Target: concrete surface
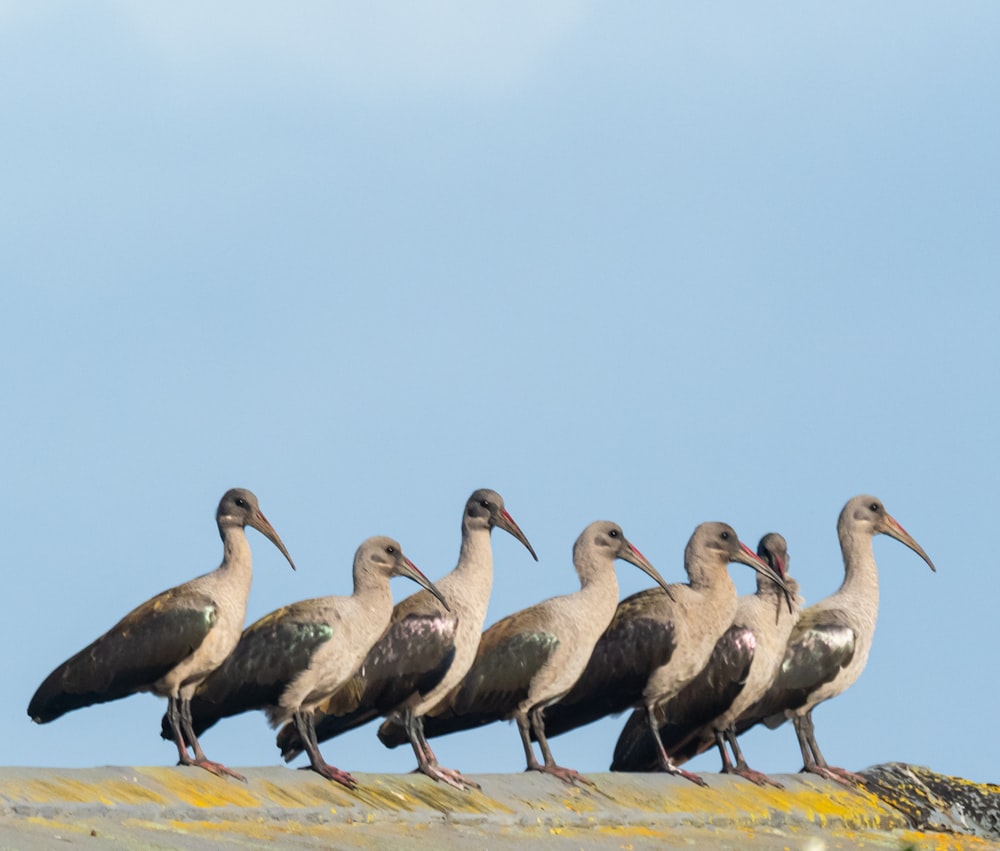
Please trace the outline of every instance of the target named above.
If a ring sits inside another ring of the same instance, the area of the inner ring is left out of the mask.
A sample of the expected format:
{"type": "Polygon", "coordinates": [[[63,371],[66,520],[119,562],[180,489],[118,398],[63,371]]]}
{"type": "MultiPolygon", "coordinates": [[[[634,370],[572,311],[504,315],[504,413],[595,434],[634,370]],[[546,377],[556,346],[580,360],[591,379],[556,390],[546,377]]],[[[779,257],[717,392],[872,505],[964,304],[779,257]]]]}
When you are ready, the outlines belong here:
{"type": "Polygon", "coordinates": [[[0,768],[0,848],[35,850],[75,846],[140,849],[281,848],[454,848],[511,849],[543,845],[557,849],[742,849],[819,851],[864,848],[899,849],[1000,849],[1000,787],[972,783],[911,766],[892,764],[867,770],[870,789],[854,789],[803,775],[781,776],[785,790],[759,788],[740,778],[704,774],[711,787],[704,790],[682,779],[661,775],[591,774],[595,788],[567,786],[554,778],[527,774],[474,776],[483,791],[463,793],[416,775],[356,775],[362,784],[354,793],[308,772],[278,767],[242,769],[248,784],[216,778],[201,770],[172,767],[66,769],[0,768]]]}

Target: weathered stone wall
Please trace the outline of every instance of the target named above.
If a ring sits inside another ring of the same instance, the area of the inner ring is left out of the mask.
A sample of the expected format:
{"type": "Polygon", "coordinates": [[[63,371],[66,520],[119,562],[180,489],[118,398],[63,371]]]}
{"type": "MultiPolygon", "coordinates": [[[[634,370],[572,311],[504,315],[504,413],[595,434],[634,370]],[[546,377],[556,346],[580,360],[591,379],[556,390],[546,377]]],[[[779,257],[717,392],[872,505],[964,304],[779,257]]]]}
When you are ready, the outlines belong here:
{"type": "Polygon", "coordinates": [[[786,789],[761,789],[740,778],[706,774],[710,787],[704,790],[682,779],[659,775],[594,774],[595,788],[567,786],[554,778],[531,774],[475,776],[483,791],[463,793],[416,775],[357,775],[362,785],[352,792],[308,772],[281,768],[246,769],[248,784],[216,778],[200,770],[176,768],[0,769],[0,847],[32,850],[75,845],[132,848],[378,848],[476,848],[505,849],[533,847],[604,849],[664,848],[803,849],[810,851],[864,848],[975,849],[1000,848],[1000,787],[974,784],[914,767],[895,764],[865,771],[871,786],[863,791],[804,775],[780,776],[786,789]]]}

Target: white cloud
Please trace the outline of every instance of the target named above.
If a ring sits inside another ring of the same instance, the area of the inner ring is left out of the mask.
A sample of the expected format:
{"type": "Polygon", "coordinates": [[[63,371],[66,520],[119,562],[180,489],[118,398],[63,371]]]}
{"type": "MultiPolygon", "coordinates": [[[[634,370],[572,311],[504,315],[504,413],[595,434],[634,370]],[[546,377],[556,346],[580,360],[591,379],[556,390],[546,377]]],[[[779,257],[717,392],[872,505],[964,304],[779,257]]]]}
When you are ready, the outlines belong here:
{"type": "Polygon", "coordinates": [[[136,3],[113,0],[106,6],[138,40],[176,71],[221,73],[263,67],[278,77],[306,74],[320,84],[359,94],[499,94],[523,85],[589,13],[589,4],[572,0],[552,0],[546,3],[468,2],[461,0],[434,0],[430,2],[398,2],[334,3],[316,2],[280,3],[256,1],[233,3],[172,2],[136,3]]]}

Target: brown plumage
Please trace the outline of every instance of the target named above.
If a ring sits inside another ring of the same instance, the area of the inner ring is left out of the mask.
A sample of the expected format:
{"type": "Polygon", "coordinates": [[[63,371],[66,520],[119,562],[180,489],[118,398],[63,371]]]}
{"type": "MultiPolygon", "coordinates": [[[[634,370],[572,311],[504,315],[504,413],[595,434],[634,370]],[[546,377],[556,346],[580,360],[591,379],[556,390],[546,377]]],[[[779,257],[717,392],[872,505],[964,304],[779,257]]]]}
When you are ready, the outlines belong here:
{"type": "Polygon", "coordinates": [[[733,561],[744,563],[784,587],[783,579],[739,540],[733,528],[723,523],[703,523],[697,527],[686,547],[684,563],[690,583],[669,585],[674,600],[658,587],[641,592],[623,600],[607,630],[598,642],[583,674],[565,698],[547,713],[546,728],[550,736],[637,705],[644,709],[662,769],[704,785],[700,778],[674,765],[659,739],[659,727],[670,720],[662,716],[662,708],[704,668],[718,639],[731,624],[736,611],[737,594],[726,566],[733,561]]]}
{"type": "MultiPolygon", "coordinates": [[[[463,789],[474,785],[455,770],[440,766],[423,733],[423,716],[447,695],[468,671],[476,654],[492,588],[493,564],[490,534],[494,527],[505,530],[519,540],[537,560],[529,542],[506,509],[502,497],[494,491],[481,488],[468,497],[463,513],[461,550],[456,568],[435,583],[452,608],[449,613],[429,592],[421,591],[395,606],[388,630],[369,652],[357,674],[317,710],[315,718],[316,739],[320,742],[386,714],[401,722],[418,760],[418,770],[435,779],[463,789]]],[[[293,725],[287,725],[279,732],[277,742],[284,758],[290,760],[303,750],[303,740],[293,725]]]]}
{"type": "MultiPolygon", "coordinates": [[[[246,629],[237,646],[224,663],[203,681],[191,700],[192,726],[198,735],[222,718],[261,708],[275,727],[291,720],[303,738],[312,769],[324,777],[354,788],[355,778],[325,762],[320,753],[312,729],[313,710],[354,675],[368,651],[388,626],[393,606],[389,582],[392,577],[404,576],[418,583],[446,604],[437,588],[407,559],[397,541],[381,535],[365,540],[356,551],[353,563],[354,594],[347,596],[329,596],[296,602],[270,613],[246,629]]],[[[164,730],[170,729],[166,716],[163,720],[164,730]]]]}
{"type": "MultiPolygon", "coordinates": [[[[749,767],[737,743],[734,726],[735,719],[766,692],[778,671],[790,632],[799,615],[801,601],[797,595],[797,583],[787,575],[789,561],[785,539],[776,532],[761,538],[756,552],[784,579],[793,596],[792,610],[786,607],[784,591],[766,575],[757,574],[757,593],[739,598],[733,623],[718,641],[705,667],[661,712],[671,723],[660,727],[661,740],[674,763],[678,765],[715,745],[720,749],[724,773],[737,774],[758,784],[781,785],[749,767]],[[734,762],[729,760],[727,744],[733,749],[734,762]]],[[[659,766],[658,754],[643,710],[636,710],[628,720],[619,738],[611,768],[616,771],[652,771],[659,766]]]]}
{"type": "MultiPolygon", "coordinates": [[[[601,521],[590,524],[576,540],[572,557],[582,588],[577,592],[552,598],[500,620],[484,633],[473,665],[459,686],[424,719],[424,732],[429,738],[511,717],[517,722],[528,769],[552,774],[568,782],[583,780],[576,771],[556,765],[545,736],[544,711],[567,693],[585,667],[594,645],[615,613],[619,592],[613,563],[620,558],[640,568],[666,589],[663,579],[613,522],[601,521]],[[541,765],[533,753],[530,738],[533,733],[540,746],[544,761],[541,765]]],[[[387,720],[380,731],[382,741],[391,746],[406,741],[399,725],[387,720]]]]}
{"type": "Polygon", "coordinates": [[[146,691],[168,698],[168,722],[182,765],[196,765],[219,775],[242,776],[220,764],[207,760],[191,727],[189,701],[196,688],[234,650],[243,628],[252,576],[251,553],[244,529],[249,524],[273,542],[295,569],[283,542],[259,509],[257,498],[248,490],[238,488],[228,491],[219,502],[216,519],[224,545],[224,560],[216,570],[161,593],[132,611],[110,630],[54,670],[39,687],[28,706],[28,715],[38,723],[47,723],[69,711],[146,691]],[[189,742],[195,756],[189,755],[185,742],[189,742]]]}
{"type": "Polygon", "coordinates": [[[853,684],[864,668],[870,651],[877,618],[879,593],[877,568],[872,547],[873,536],[886,533],[913,550],[935,571],[934,565],[920,546],[885,509],[877,498],[863,494],[848,500],[838,519],[838,532],[845,568],[845,579],[836,593],[805,609],[792,631],[778,675],[766,695],[742,714],[736,725],[737,733],[762,722],[773,728],[790,718],[796,731],[804,763],[803,770],[844,783],[863,783],[859,775],[827,764],[815,739],[811,712],[816,705],[840,694],[853,684]]]}

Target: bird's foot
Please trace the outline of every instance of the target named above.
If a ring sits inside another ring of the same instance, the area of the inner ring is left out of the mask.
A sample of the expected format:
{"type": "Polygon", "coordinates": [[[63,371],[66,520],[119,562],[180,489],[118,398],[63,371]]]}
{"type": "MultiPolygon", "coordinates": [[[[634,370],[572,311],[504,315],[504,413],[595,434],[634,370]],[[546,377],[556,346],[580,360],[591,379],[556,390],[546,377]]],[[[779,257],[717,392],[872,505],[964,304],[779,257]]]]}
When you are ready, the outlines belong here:
{"type": "Polygon", "coordinates": [[[418,765],[417,771],[426,775],[439,782],[443,782],[461,791],[480,790],[481,786],[463,775],[459,771],[428,762],[418,765]]]}
{"type": "Polygon", "coordinates": [[[708,787],[707,782],[698,775],[687,771],[675,765],[672,765],[663,769],[668,773],[682,777],[702,787],[708,787]]]}
{"type": "Polygon", "coordinates": [[[594,783],[575,770],[554,764],[550,765],[540,765],[536,764],[528,767],[526,770],[533,770],[552,775],[572,785],[582,784],[587,786],[594,787],[594,783]]]}
{"type": "Polygon", "coordinates": [[[747,767],[743,768],[736,767],[724,773],[734,774],[744,778],[759,786],[771,786],[780,789],[784,789],[783,784],[774,780],[767,775],[747,767]]]}
{"type": "Polygon", "coordinates": [[[180,760],[178,764],[202,768],[219,777],[231,777],[244,783],[248,783],[246,777],[222,764],[206,759],[192,759],[180,760]]]}
{"type": "Polygon", "coordinates": [[[335,781],[354,791],[359,782],[349,773],[324,762],[303,767],[314,771],[329,780],[335,781]]]}
{"type": "Polygon", "coordinates": [[[830,766],[822,766],[818,764],[811,764],[803,767],[802,772],[807,773],[812,773],[829,780],[840,783],[845,786],[866,785],[866,781],[864,777],[855,773],[842,768],[830,766]]]}

